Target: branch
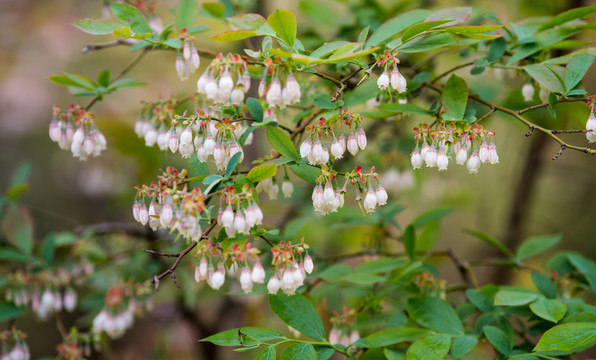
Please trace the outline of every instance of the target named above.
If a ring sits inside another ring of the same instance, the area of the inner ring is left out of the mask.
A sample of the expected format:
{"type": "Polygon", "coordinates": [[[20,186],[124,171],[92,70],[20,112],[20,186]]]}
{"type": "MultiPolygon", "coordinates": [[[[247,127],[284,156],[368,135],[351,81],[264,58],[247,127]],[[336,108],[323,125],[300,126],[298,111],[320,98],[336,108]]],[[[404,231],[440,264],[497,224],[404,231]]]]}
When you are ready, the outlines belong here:
{"type": "Polygon", "coordinates": [[[461,64],[450,69],[449,69],[437,76],[432,80],[431,79],[431,83],[435,83],[440,79],[445,76],[459,69],[474,65],[474,62],[470,62],[462,64],[461,64]]]}

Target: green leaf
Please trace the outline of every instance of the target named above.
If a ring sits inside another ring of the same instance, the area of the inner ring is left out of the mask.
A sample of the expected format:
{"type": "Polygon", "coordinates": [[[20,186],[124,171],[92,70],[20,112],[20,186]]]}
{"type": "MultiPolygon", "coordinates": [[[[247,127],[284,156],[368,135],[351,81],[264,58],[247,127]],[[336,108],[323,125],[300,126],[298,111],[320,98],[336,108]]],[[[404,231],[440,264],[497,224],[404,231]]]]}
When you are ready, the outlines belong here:
{"type": "Polygon", "coordinates": [[[236,168],[239,162],[242,155],[244,155],[240,152],[236,152],[230,159],[226,167],[226,178],[230,178],[230,177],[236,168]]]}
{"type": "Polygon", "coordinates": [[[292,141],[287,134],[278,128],[270,126],[267,126],[267,136],[270,143],[280,154],[288,158],[296,160],[296,161],[300,159],[298,155],[294,145],[292,141]]]}
{"type": "Polygon", "coordinates": [[[437,209],[432,209],[418,216],[412,223],[416,229],[419,229],[448,215],[453,211],[453,208],[435,208],[437,209]]]}
{"type": "Polygon", "coordinates": [[[208,176],[201,182],[206,185],[210,185],[217,182],[222,180],[223,178],[221,175],[217,174],[212,174],[208,176]]]}
{"type": "Polygon", "coordinates": [[[255,32],[242,30],[238,30],[236,31],[227,31],[214,36],[210,38],[211,40],[216,41],[236,41],[241,40],[259,35],[255,32]]]}
{"type": "Polygon", "coordinates": [[[365,48],[369,48],[375,46],[384,41],[391,38],[412,25],[423,21],[430,13],[430,11],[421,9],[417,9],[399,15],[387,21],[377,28],[369,38],[365,45],[365,48]]]}
{"type": "Polygon", "coordinates": [[[421,297],[408,299],[407,310],[412,319],[423,326],[436,331],[457,336],[464,335],[464,329],[461,321],[453,307],[443,300],[435,297],[421,297]]]}
{"type": "Polygon", "coordinates": [[[388,103],[390,104],[383,104],[378,106],[379,111],[380,110],[397,113],[408,113],[424,115],[434,116],[435,112],[427,110],[415,105],[411,104],[388,103]]]}
{"type": "Polygon", "coordinates": [[[543,24],[537,31],[542,31],[558,26],[576,19],[584,18],[595,12],[596,12],[596,6],[588,6],[586,7],[581,7],[572,9],[559,14],[554,17],[543,24]]]}
{"type": "Polygon", "coordinates": [[[202,4],[203,8],[212,16],[216,18],[221,18],[224,16],[225,12],[225,8],[223,4],[216,2],[206,2],[202,4]]]}
{"type": "Polygon", "coordinates": [[[488,32],[496,30],[503,27],[503,25],[474,25],[470,26],[457,26],[451,27],[444,29],[448,32],[464,35],[473,34],[479,34],[488,32]]]}
{"type": "Polygon", "coordinates": [[[319,345],[315,345],[314,347],[316,354],[316,359],[319,360],[327,360],[336,352],[333,348],[325,346],[319,345]]]}
{"type": "Polygon", "coordinates": [[[543,49],[564,39],[580,32],[582,30],[575,28],[559,28],[548,31],[537,36],[535,40],[530,43],[524,44],[514,52],[507,62],[510,65],[531,55],[538,52],[543,49]]]}
{"type": "MultiPolygon", "coordinates": [[[[523,67],[524,70],[542,86],[548,90],[552,92],[559,93],[565,93],[565,89],[564,86],[551,69],[544,64],[534,64],[532,65],[528,65],[523,67]]],[[[563,73],[563,68],[559,67],[552,66],[563,73]]]]}
{"type": "Polygon", "coordinates": [[[262,341],[267,341],[281,339],[285,339],[285,336],[276,331],[272,330],[254,327],[243,327],[224,331],[200,340],[202,342],[210,342],[216,345],[223,346],[242,346],[240,345],[249,346],[254,345],[262,341]]]}
{"type": "Polygon", "coordinates": [[[530,257],[534,256],[547,250],[559,243],[562,237],[560,233],[556,235],[548,235],[533,237],[526,240],[521,244],[517,251],[516,257],[520,262],[530,257]]]}
{"type": "Polygon", "coordinates": [[[75,26],[84,32],[95,35],[103,35],[112,34],[116,30],[122,27],[122,25],[111,20],[105,19],[92,18],[88,18],[77,21],[70,23],[75,26]]]}
{"type": "MultiPolygon", "coordinates": [[[[446,33],[433,33],[419,38],[419,40],[409,42],[402,46],[397,46],[400,52],[406,53],[410,53],[423,52],[435,49],[453,44],[455,44],[457,41],[453,35],[446,33]]],[[[393,44],[388,44],[389,46],[393,44]]]]}
{"type": "Polygon", "coordinates": [[[13,319],[17,318],[27,309],[24,307],[17,307],[12,304],[10,304],[5,302],[1,302],[0,305],[0,322],[4,322],[13,319]]]}
{"type": "Polygon", "coordinates": [[[193,154],[189,160],[188,161],[190,169],[197,175],[205,175],[209,174],[209,170],[206,162],[203,162],[199,161],[196,154],[193,154]]]}
{"type": "Polygon", "coordinates": [[[509,339],[503,330],[497,327],[493,326],[484,326],[483,331],[486,337],[496,350],[506,356],[510,354],[514,344],[510,343],[509,339]]]}
{"type": "Polygon", "coordinates": [[[445,85],[442,92],[442,103],[447,113],[455,119],[459,120],[464,118],[467,103],[468,91],[468,86],[464,80],[453,73],[445,85]]]}
{"type": "Polygon", "coordinates": [[[6,247],[2,247],[0,250],[0,260],[8,262],[15,262],[32,263],[36,261],[36,258],[32,257],[33,256],[26,255],[18,251],[11,248],[6,247]]]}
{"type": "Polygon", "coordinates": [[[315,183],[317,179],[321,173],[321,169],[307,164],[297,163],[299,164],[293,164],[289,165],[292,172],[304,180],[310,183],[315,183]]]}
{"type": "Polygon", "coordinates": [[[547,298],[553,298],[557,297],[557,290],[552,281],[549,277],[539,272],[536,271],[531,274],[532,279],[538,290],[544,294],[547,298]]]}
{"type": "Polygon", "coordinates": [[[263,120],[263,111],[261,103],[256,99],[252,97],[250,97],[246,100],[246,104],[250,113],[257,122],[262,122],[263,120]]]}
{"type": "Polygon", "coordinates": [[[432,335],[416,341],[408,348],[406,355],[406,360],[435,360],[444,359],[448,352],[451,344],[451,339],[448,335],[439,334],[437,335],[432,335]]]}
{"type": "Polygon", "coordinates": [[[568,254],[567,257],[568,260],[571,264],[574,267],[581,273],[585,276],[590,285],[592,289],[592,292],[596,293],[596,264],[592,261],[585,258],[580,255],[572,254],[568,254]]]}
{"type": "Polygon", "coordinates": [[[271,27],[277,34],[290,48],[294,48],[295,40],[296,42],[297,24],[295,15],[291,12],[286,10],[278,9],[271,13],[267,19],[268,23],[271,27]]]}
{"type": "Polygon", "coordinates": [[[130,26],[131,30],[138,34],[152,33],[153,31],[149,25],[146,18],[144,16],[136,7],[127,4],[119,3],[113,3],[109,5],[113,13],[117,18],[130,26]]]}
{"type": "Polygon", "coordinates": [[[325,341],[326,336],[323,324],[319,315],[313,305],[304,297],[298,294],[292,296],[288,296],[284,294],[269,295],[269,304],[272,311],[283,321],[301,333],[316,340],[325,341]]]}
{"type": "Polygon", "coordinates": [[[495,238],[489,235],[484,233],[477,230],[469,229],[463,229],[464,232],[473,236],[483,241],[499,250],[504,254],[510,257],[515,257],[512,251],[508,249],[505,245],[495,238]]]}
{"type": "Polygon", "coordinates": [[[569,90],[573,89],[582,79],[596,58],[592,55],[586,54],[581,54],[573,57],[569,62],[566,67],[564,78],[564,81],[566,89],[569,90]]]}
{"type": "Polygon", "coordinates": [[[506,50],[507,44],[506,40],[503,36],[493,40],[489,48],[489,50],[487,56],[487,62],[492,63],[496,61],[501,58],[504,54],[506,50]]]}
{"type": "Polygon", "coordinates": [[[452,21],[450,20],[437,20],[435,21],[427,21],[420,23],[415,24],[411,26],[406,29],[401,37],[402,44],[405,43],[412,38],[426,31],[452,21]]]}
{"type": "Polygon", "coordinates": [[[465,293],[467,297],[473,305],[481,311],[486,312],[492,311],[494,309],[493,305],[491,301],[482,291],[475,289],[467,289],[465,293]]]}
{"type": "Polygon", "coordinates": [[[386,257],[382,257],[361,264],[357,266],[354,270],[354,272],[367,273],[371,273],[375,274],[388,272],[394,270],[407,264],[403,259],[398,259],[386,257]]]}
{"type": "Polygon", "coordinates": [[[318,273],[318,277],[322,279],[329,282],[335,282],[339,281],[342,277],[347,275],[352,272],[352,268],[346,264],[335,264],[318,273]]]}
{"type": "Polygon", "coordinates": [[[283,351],[281,358],[281,360],[313,360],[317,359],[316,353],[314,348],[312,344],[306,343],[299,343],[290,346],[283,351]]]}
{"type": "Polygon", "coordinates": [[[0,228],[5,239],[22,253],[28,255],[32,253],[34,240],[33,229],[33,221],[31,215],[27,209],[16,204],[11,204],[3,209],[5,212],[0,219],[0,228]]]}
{"type": "Polygon", "coordinates": [[[275,360],[276,358],[276,353],[275,346],[265,346],[263,350],[253,359],[256,360],[275,360]]]}
{"type": "Polygon", "coordinates": [[[508,287],[504,289],[503,288],[497,292],[494,301],[494,305],[501,306],[518,306],[525,305],[537,299],[540,295],[536,292],[523,288],[508,287]]]}
{"type": "Polygon", "coordinates": [[[184,28],[188,28],[192,26],[198,13],[198,2],[195,0],[179,0],[178,4],[177,15],[177,28],[180,30],[184,28]]]}
{"type": "Polygon", "coordinates": [[[535,352],[546,353],[557,352],[552,355],[565,354],[571,354],[582,350],[587,346],[592,347],[596,342],[596,323],[569,323],[567,324],[557,325],[545,332],[534,349],[535,352]]]}
{"type": "Polygon", "coordinates": [[[351,42],[345,41],[334,41],[336,42],[325,43],[310,54],[310,57],[319,58],[321,58],[342,47],[351,42]]]}
{"type": "Polygon", "coordinates": [[[320,93],[313,96],[313,104],[318,107],[324,109],[333,109],[337,108],[337,103],[333,102],[331,97],[327,94],[323,93],[320,93]]]}
{"type": "Polygon", "coordinates": [[[459,359],[472,351],[476,346],[478,342],[478,338],[471,336],[461,336],[453,339],[451,346],[451,354],[455,359],[459,359]]]}
{"type": "Polygon", "coordinates": [[[267,22],[265,18],[260,15],[256,14],[243,14],[230,17],[228,17],[227,20],[231,29],[234,30],[240,30],[253,32],[257,35],[276,36],[276,34],[267,22]]]}
{"type": "Polygon", "coordinates": [[[387,346],[403,342],[410,341],[429,335],[431,331],[426,329],[406,327],[401,327],[397,328],[392,328],[381,330],[369,335],[366,337],[358,340],[354,345],[358,347],[374,348],[387,346]]]}
{"type": "Polygon", "coordinates": [[[409,224],[406,228],[403,233],[402,238],[403,244],[407,254],[410,260],[413,261],[416,259],[416,232],[414,224],[409,224]]]}
{"type": "Polygon", "coordinates": [[[405,353],[392,350],[388,348],[384,348],[383,350],[383,354],[387,360],[405,360],[405,353]]]}
{"type": "Polygon", "coordinates": [[[252,168],[247,175],[248,180],[252,182],[258,182],[272,177],[276,175],[277,170],[277,166],[274,164],[263,164],[252,168]]]}
{"type": "Polygon", "coordinates": [[[567,306],[560,301],[553,299],[548,299],[540,298],[530,304],[530,308],[533,313],[543,319],[556,323],[564,316],[567,310],[567,306]]]}
{"type": "Polygon", "coordinates": [[[342,280],[351,283],[361,285],[372,285],[376,283],[382,282],[386,280],[385,277],[368,273],[354,273],[346,276],[341,279],[342,280]]]}
{"type": "Polygon", "coordinates": [[[97,84],[101,86],[107,87],[109,85],[110,81],[110,71],[106,69],[99,73],[97,79],[97,84]]]}

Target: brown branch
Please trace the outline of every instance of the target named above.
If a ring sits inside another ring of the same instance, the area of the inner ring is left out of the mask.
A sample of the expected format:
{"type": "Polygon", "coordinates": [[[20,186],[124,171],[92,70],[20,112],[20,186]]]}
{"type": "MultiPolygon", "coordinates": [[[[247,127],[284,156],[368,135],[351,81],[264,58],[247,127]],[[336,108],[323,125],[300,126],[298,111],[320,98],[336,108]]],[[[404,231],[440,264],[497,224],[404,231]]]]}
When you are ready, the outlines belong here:
{"type": "Polygon", "coordinates": [[[456,266],[462,278],[465,282],[470,288],[478,288],[479,286],[477,278],[471,267],[469,263],[465,261],[461,261],[459,258],[451,248],[450,248],[445,251],[447,255],[453,262],[456,266]]]}
{"type": "Polygon", "coordinates": [[[434,83],[435,83],[440,79],[445,76],[459,69],[474,65],[474,62],[470,62],[462,64],[461,64],[452,68],[447,70],[434,78],[434,79],[429,82],[434,83]]]}
{"type": "Polygon", "coordinates": [[[119,46],[131,46],[134,44],[133,43],[126,39],[119,39],[114,41],[102,43],[92,44],[86,44],[83,48],[81,53],[85,54],[90,51],[92,51],[119,46]]]}
{"type": "Polygon", "coordinates": [[[274,247],[275,246],[269,239],[262,235],[260,235],[260,239],[261,238],[267,242],[271,247],[274,247]]]}
{"type": "MultiPolygon", "coordinates": [[[[550,103],[542,103],[544,104],[539,104],[530,106],[516,111],[520,114],[524,114],[522,113],[533,110],[540,108],[548,107],[550,103]]],[[[582,98],[562,98],[557,100],[556,103],[575,102],[581,101],[586,102],[587,102],[591,99],[589,97],[586,97],[582,98]]]]}

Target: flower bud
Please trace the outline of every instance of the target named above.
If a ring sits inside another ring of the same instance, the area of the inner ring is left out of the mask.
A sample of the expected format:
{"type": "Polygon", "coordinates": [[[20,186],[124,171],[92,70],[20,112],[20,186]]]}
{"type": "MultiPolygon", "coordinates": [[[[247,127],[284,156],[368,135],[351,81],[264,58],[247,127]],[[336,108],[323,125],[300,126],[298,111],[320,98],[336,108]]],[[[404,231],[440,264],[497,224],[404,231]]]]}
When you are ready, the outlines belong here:
{"type": "Polygon", "coordinates": [[[456,163],[460,165],[464,165],[466,163],[467,159],[467,148],[465,147],[461,147],[458,151],[456,157],[456,163]]]}
{"type": "Polygon", "coordinates": [[[491,164],[495,164],[499,162],[499,158],[497,152],[495,143],[492,140],[488,148],[488,162],[491,164]]]}
{"type": "Polygon", "coordinates": [[[244,92],[238,87],[236,87],[231,93],[230,98],[233,105],[237,105],[241,103],[244,99],[244,92]]]}
{"type": "Polygon", "coordinates": [[[279,291],[280,287],[280,281],[277,276],[278,275],[273,275],[270,279],[267,284],[268,293],[271,294],[275,294],[279,291]]]}
{"type": "Polygon", "coordinates": [[[240,282],[242,290],[246,293],[248,293],[252,291],[253,285],[252,277],[250,269],[246,267],[242,269],[240,276],[240,282]]]}
{"type": "Polygon", "coordinates": [[[210,287],[215,290],[219,290],[224,283],[225,279],[225,276],[223,270],[219,269],[213,273],[208,279],[207,281],[210,287]]]}
{"type": "Polygon", "coordinates": [[[376,199],[379,206],[384,205],[386,204],[388,199],[388,195],[385,189],[380,185],[378,185],[375,192],[376,199]]]}
{"type": "Polygon", "coordinates": [[[377,204],[377,199],[375,193],[371,190],[373,189],[369,189],[365,197],[363,204],[363,206],[367,213],[375,212],[375,208],[377,204]]]}
{"type": "Polygon", "coordinates": [[[417,149],[416,149],[412,152],[411,157],[411,163],[414,169],[419,169],[422,167],[423,163],[423,159],[419,150],[417,149]]]}
{"type": "Polygon", "coordinates": [[[234,213],[232,208],[229,204],[221,216],[221,225],[225,227],[230,227],[233,225],[234,221],[234,213]]]}
{"type": "Polygon", "coordinates": [[[207,72],[204,72],[199,78],[197,82],[197,92],[201,94],[205,94],[206,92],[206,86],[208,82],[208,77],[207,72]]]}
{"type": "Polygon", "coordinates": [[[535,91],[534,86],[530,83],[526,83],[522,88],[522,94],[524,98],[525,101],[528,102],[532,101],[534,96],[535,91]]]}
{"type": "Polygon", "coordinates": [[[152,126],[145,134],[144,138],[146,146],[152,147],[156,142],[157,138],[157,132],[152,126]]]}
{"type": "Polygon", "coordinates": [[[178,56],[176,59],[175,64],[176,71],[181,81],[182,80],[183,81],[188,79],[188,74],[184,60],[182,57],[178,56]]]}
{"type": "Polygon", "coordinates": [[[347,143],[347,150],[354,156],[358,153],[359,149],[358,143],[356,138],[353,132],[350,132],[347,143]]]}
{"type": "Polygon", "coordinates": [[[357,130],[356,134],[357,140],[358,145],[361,150],[364,150],[367,144],[367,140],[366,135],[363,129],[361,127],[357,130]]]}
{"type": "Polygon", "coordinates": [[[387,73],[387,71],[384,71],[378,79],[377,82],[377,84],[380,90],[384,90],[388,87],[390,82],[389,77],[387,73]]]}
{"type": "Polygon", "coordinates": [[[467,168],[469,172],[473,174],[477,173],[479,168],[480,168],[481,162],[481,161],[477,152],[475,151],[474,151],[467,161],[467,168]]]}
{"type": "Polygon", "coordinates": [[[292,182],[288,179],[284,179],[284,180],[282,183],[282,192],[285,198],[288,198],[292,196],[294,190],[292,182]]]}
{"type": "Polygon", "coordinates": [[[314,267],[314,264],[312,258],[307,254],[304,260],[304,270],[309,274],[313,271],[314,267]]]}
{"type": "Polygon", "coordinates": [[[403,76],[398,70],[395,66],[391,74],[391,86],[400,93],[402,93],[406,91],[407,85],[407,81],[403,76]]]}
{"type": "Polygon", "coordinates": [[[73,312],[76,306],[77,302],[77,295],[73,288],[69,288],[65,291],[63,300],[64,308],[69,312],[73,312]]]}
{"type": "Polygon", "coordinates": [[[265,271],[263,267],[260,262],[256,262],[252,270],[251,276],[252,282],[261,284],[264,283],[265,275],[265,271]]]}
{"type": "Polygon", "coordinates": [[[484,163],[487,162],[488,158],[488,146],[486,142],[487,141],[483,141],[480,147],[478,154],[479,158],[483,164],[484,163]]]}
{"type": "Polygon", "coordinates": [[[162,209],[160,216],[160,222],[161,226],[165,228],[169,227],[170,224],[173,218],[173,214],[172,205],[170,204],[165,204],[162,209]]]}
{"type": "Polygon", "coordinates": [[[300,154],[300,155],[302,158],[306,158],[309,154],[311,151],[312,147],[312,143],[309,137],[302,142],[302,143],[299,150],[300,154]]]}
{"type": "Polygon", "coordinates": [[[193,135],[192,131],[190,127],[186,127],[180,136],[180,144],[182,145],[187,144],[191,144],[193,141],[193,135]]]}
{"type": "Polygon", "coordinates": [[[434,147],[430,147],[426,155],[425,161],[427,167],[433,167],[436,165],[437,157],[437,153],[435,148],[434,147]]]}
{"type": "Polygon", "coordinates": [[[334,139],[331,146],[331,153],[335,159],[341,159],[343,156],[343,150],[342,146],[339,142],[339,141],[334,139]]]}
{"type": "Polygon", "coordinates": [[[437,167],[439,171],[447,170],[448,165],[449,161],[444,151],[439,151],[436,162],[437,167]]]}
{"type": "Polygon", "coordinates": [[[145,204],[141,204],[139,208],[139,221],[142,225],[146,225],[149,219],[149,215],[146,206],[145,208],[145,204]]]}
{"type": "Polygon", "coordinates": [[[281,87],[279,79],[275,78],[272,83],[268,91],[267,90],[266,100],[270,107],[271,106],[276,106],[280,105],[281,95],[281,87]]]}
{"type": "Polygon", "coordinates": [[[191,48],[190,63],[192,70],[193,73],[199,68],[200,64],[200,57],[197,50],[194,45],[191,48]]]}

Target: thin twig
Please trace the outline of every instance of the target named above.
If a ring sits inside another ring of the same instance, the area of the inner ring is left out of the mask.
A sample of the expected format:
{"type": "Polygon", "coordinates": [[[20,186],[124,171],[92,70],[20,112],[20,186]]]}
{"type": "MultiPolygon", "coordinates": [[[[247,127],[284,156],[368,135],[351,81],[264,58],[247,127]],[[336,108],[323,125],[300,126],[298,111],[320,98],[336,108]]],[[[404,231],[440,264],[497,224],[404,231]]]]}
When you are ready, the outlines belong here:
{"type": "Polygon", "coordinates": [[[440,79],[445,76],[459,69],[474,65],[474,62],[470,62],[462,64],[461,64],[452,68],[447,70],[434,78],[434,79],[429,82],[434,83],[435,83],[440,79]]]}

